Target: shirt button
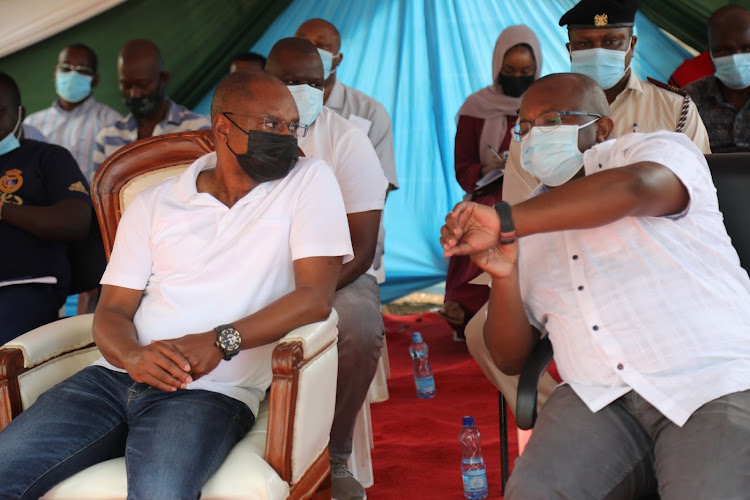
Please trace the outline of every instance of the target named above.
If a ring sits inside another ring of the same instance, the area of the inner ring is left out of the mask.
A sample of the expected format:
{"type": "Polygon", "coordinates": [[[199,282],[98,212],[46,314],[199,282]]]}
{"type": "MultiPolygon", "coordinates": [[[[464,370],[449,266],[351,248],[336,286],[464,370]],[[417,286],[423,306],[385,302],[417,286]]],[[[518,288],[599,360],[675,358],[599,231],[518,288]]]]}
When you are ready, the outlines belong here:
{"type": "Polygon", "coordinates": [[[598,331],[599,329],[600,328],[596,325],[595,325],[591,328],[595,331],[598,331]]]}
{"type": "Polygon", "coordinates": [[[577,260],[578,259],[578,255],[573,255],[572,258],[573,260],[577,260]]]}
{"type": "Polygon", "coordinates": [[[624,369],[624,365],[621,363],[620,362],[617,366],[618,371],[619,370],[623,370],[624,369]]]}
{"type": "Polygon", "coordinates": [[[585,288],[582,286],[578,286],[578,290],[581,291],[585,288]]]}
{"type": "Polygon", "coordinates": [[[600,170],[602,168],[602,164],[599,164],[598,167],[600,170]]]}

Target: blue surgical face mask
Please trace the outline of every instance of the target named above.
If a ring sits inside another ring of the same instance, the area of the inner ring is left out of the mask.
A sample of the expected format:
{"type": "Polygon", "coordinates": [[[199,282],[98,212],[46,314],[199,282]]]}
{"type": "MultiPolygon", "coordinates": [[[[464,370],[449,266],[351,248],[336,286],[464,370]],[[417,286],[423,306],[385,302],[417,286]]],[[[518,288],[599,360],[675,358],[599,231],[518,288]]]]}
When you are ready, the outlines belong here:
{"type": "Polygon", "coordinates": [[[55,77],[55,89],[59,97],[68,102],[73,103],[78,103],[84,100],[92,91],[92,86],[93,76],[81,74],[76,71],[66,71],[68,72],[57,71],[55,77]]]}
{"type": "Polygon", "coordinates": [[[743,53],[720,57],[713,59],[716,70],[715,76],[725,84],[728,88],[739,90],[744,89],[750,86],[750,53],[743,53]]]}
{"type": "Polygon", "coordinates": [[[332,68],[332,64],[334,56],[335,58],[339,54],[334,54],[321,48],[317,48],[318,51],[321,57],[323,65],[324,71],[324,79],[327,80],[331,73],[335,72],[336,70],[332,68]]]}
{"type": "Polygon", "coordinates": [[[580,129],[588,126],[598,120],[593,120],[583,125],[559,125],[555,129],[545,132],[544,127],[534,126],[529,133],[529,137],[521,143],[521,165],[525,170],[539,179],[543,184],[553,187],[559,186],[570,180],[583,166],[583,155],[578,146],[578,133],[580,129]]]}
{"type": "Polygon", "coordinates": [[[592,78],[605,90],[609,89],[616,85],[623,77],[628,68],[625,67],[625,59],[627,54],[630,50],[630,42],[628,51],[612,50],[599,48],[571,51],[571,72],[583,74],[592,78]]]}
{"type": "Polygon", "coordinates": [[[20,147],[20,143],[16,135],[21,126],[21,106],[18,109],[18,118],[15,126],[13,130],[0,141],[0,156],[4,155],[20,147]]]}
{"type": "Polygon", "coordinates": [[[287,87],[292,94],[296,104],[300,118],[300,124],[307,125],[313,124],[318,116],[323,106],[323,91],[305,84],[301,85],[291,85],[287,87]]]}

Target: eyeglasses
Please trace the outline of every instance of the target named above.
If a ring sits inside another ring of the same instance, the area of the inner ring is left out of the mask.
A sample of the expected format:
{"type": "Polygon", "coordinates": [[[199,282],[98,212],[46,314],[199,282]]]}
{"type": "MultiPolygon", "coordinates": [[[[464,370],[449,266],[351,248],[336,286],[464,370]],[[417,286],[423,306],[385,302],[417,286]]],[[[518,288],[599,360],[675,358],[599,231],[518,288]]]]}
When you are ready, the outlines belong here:
{"type": "Polygon", "coordinates": [[[61,72],[66,73],[71,71],[75,71],[84,75],[93,76],[94,72],[93,68],[86,66],[81,66],[71,65],[66,63],[62,63],[57,65],[57,67],[61,72]]]}
{"type": "Polygon", "coordinates": [[[562,116],[589,116],[598,119],[602,117],[600,114],[576,111],[552,111],[544,114],[532,121],[521,121],[513,127],[513,137],[517,142],[521,142],[527,139],[532,128],[537,126],[543,132],[549,132],[559,127],[562,123],[562,116]]]}
{"type": "Polygon", "coordinates": [[[284,134],[287,129],[289,133],[296,138],[300,138],[305,137],[309,125],[300,124],[298,120],[288,122],[277,117],[270,115],[238,114],[240,113],[226,112],[223,115],[238,128],[247,134],[248,132],[243,129],[233,120],[228,115],[233,115],[243,117],[251,117],[259,120],[263,120],[263,130],[269,132],[280,134],[284,134]]]}

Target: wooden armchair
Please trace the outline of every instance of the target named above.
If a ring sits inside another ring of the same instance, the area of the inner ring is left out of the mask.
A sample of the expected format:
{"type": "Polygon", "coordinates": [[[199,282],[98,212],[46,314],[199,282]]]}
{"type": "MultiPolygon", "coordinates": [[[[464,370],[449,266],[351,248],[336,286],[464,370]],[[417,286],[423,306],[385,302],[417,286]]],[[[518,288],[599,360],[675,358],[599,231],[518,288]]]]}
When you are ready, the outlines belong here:
{"type": "MultiPolygon", "coordinates": [[[[327,446],[334,410],[337,369],[337,314],[333,310],[328,320],[293,330],[283,338],[273,352],[273,380],[266,399],[262,402],[253,428],[236,446],[203,490],[203,499],[298,499],[330,497],[330,472],[327,446]]],[[[16,416],[35,401],[38,396],[53,385],[88,365],[100,355],[92,339],[92,315],[83,315],[61,320],[31,331],[0,347],[0,432],[16,416]]],[[[199,157],[213,150],[212,135],[209,130],[165,135],[135,142],[119,150],[100,167],[92,183],[92,196],[102,232],[107,259],[111,252],[122,211],[139,191],[169,177],[178,175],[199,157]]],[[[113,499],[126,497],[125,461],[122,457],[95,465],[65,480],[45,495],[44,499],[113,499]]]]}

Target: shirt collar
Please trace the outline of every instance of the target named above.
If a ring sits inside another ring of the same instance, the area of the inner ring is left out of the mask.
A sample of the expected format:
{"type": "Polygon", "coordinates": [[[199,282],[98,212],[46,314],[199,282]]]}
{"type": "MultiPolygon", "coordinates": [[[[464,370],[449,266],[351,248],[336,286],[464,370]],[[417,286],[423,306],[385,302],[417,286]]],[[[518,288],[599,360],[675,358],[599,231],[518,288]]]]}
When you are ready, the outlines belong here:
{"type": "Polygon", "coordinates": [[[85,114],[89,112],[96,104],[96,102],[93,95],[89,95],[86,99],[72,110],[70,111],[65,110],[61,105],[59,99],[55,99],[52,107],[60,113],[65,114],[85,114]]]}
{"type": "Polygon", "coordinates": [[[334,84],[327,100],[325,104],[326,106],[335,110],[339,110],[343,109],[344,105],[345,95],[345,89],[343,84],[337,79],[334,84]]]}
{"type": "Polygon", "coordinates": [[[616,101],[622,95],[629,91],[635,91],[645,95],[643,88],[642,83],[636,76],[634,72],[631,67],[630,72],[625,89],[617,96],[616,101]]]}
{"type": "MultiPolygon", "coordinates": [[[[206,193],[199,193],[197,190],[197,179],[200,173],[205,170],[215,169],[217,164],[217,155],[215,151],[201,157],[191,164],[180,176],[177,182],[176,189],[176,196],[177,200],[190,204],[222,204],[212,196],[206,193]],[[209,197],[214,203],[203,203],[199,200],[204,197],[209,197]]],[[[281,181],[277,180],[259,184],[234,205],[237,206],[244,204],[257,197],[264,197],[281,181]]]]}

